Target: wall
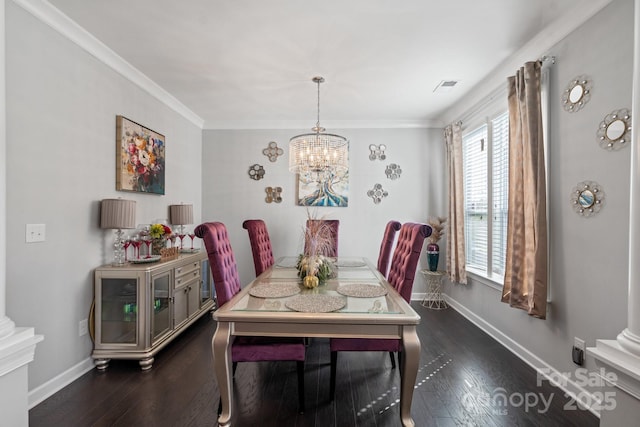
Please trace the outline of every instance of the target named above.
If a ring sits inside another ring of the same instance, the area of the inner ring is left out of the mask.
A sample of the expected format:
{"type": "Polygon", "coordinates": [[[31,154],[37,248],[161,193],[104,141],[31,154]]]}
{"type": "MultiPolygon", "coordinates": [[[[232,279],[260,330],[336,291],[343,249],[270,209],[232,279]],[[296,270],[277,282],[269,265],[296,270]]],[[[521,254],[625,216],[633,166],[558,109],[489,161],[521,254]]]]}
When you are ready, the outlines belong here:
{"type": "MultiPolygon", "coordinates": [[[[594,346],[596,338],[609,337],[613,339],[626,325],[627,308],[630,157],[630,147],[616,152],[608,152],[600,148],[596,139],[596,129],[608,113],[621,108],[631,108],[631,90],[633,23],[633,0],[614,0],[610,5],[547,51],[537,53],[556,56],[556,64],[551,66],[549,149],[548,195],[550,239],[550,304],[546,321],[535,319],[500,302],[500,292],[473,279],[468,286],[448,284],[445,291],[454,301],[457,308],[532,364],[541,367],[547,365],[561,372],[573,373],[577,367],[571,361],[571,349],[574,337],[583,338],[588,346],[594,346]],[[571,190],[577,183],[591,179],[602,185],[606,194],[605,206],[597,216],[587,219],[576,214],[569,203],[571,190]],[[570,80],[581,74],[589,75],[593,81],[592,99],[581,111],[574,113],[565,112],[560,103],[560,97],[570,80]]],[[[595,365],[588,359],[586,367],[595,370],[595,365]]]]}
{"type": "Polygon", "coordinates": [[[32,326],[46,339],[37,346],[35,361],[29,366],[29,391],[46,386],[48,382],[64,382],[67,374],[80,366],[90,368],[88,361],[92,347],[89,335],[78,337],[78,322],[87,318],[93,295],[92,269],[112,260],[113,232],[99,229],[99,200],[120,197],[137,200],[137,223],[148,223],[159,218],[167,218],[167,205],[183,202],[194,202],[195,222],[200,220],[201,194],[201,129],[107,66],[96,58],[13,3],[6,2],[7,122],[7,314],[16,324],[32,326]],[[166,192],[164,196],[115,191],[115,118],[119,113],[164,135],[167,143],[166,192]],[[25,244],[25,227],[27,223],[46,223],[46,242],[25,244]]]}
{"type": "MultiPolygon", "coordinates": [[[[331,129],[327,131],[347,137],[350,141],[350,171],[349,206],[345,208],[316,208],[317,216],[340,220],[339,241],[339,255],[363,255],[376,262],[385,225],[389,220],[425,222],[430,215],[443,215],[446,209],[443,182],[445,159],[442,131],[438,129],[331,129]],[[379,182],[390,194],[376,206],[366,192],[379,182]],[[370,144],[386,144],[387,159],[372,161],[368,158],[370,144]],[[398,180],[386,179],[385,168],[390,163],[399,164],[403,172],[398,180]]],[[[268,227],[275,256],[295,255],[302,251],[301,235],[307,216],[307,208],[295,205],[296,186],[295,175],[288,171],[288,139],[306,130],[205,130],[203,140],[203,221],[220,221],[226,224],[239,268],[241,281],[244,285],[255,277],[252,258],[247,233],[241,226],[245,219],[264,219],[268,227]],[[272,164],[261,152],[272,140],[285,150],[285,154],[272,164]],[[264,203],[266,186],[283,187],[283,203],[264,203]],[[261,164],[266,172],[264,179],[257,181],[250,179],[247,173],[250,165],[261,164]]],[[[424,292],[424,284],[418,275],[413,292],[424,292]]],[[[426,256],[421,261],[426,267],[426,256]]]]}

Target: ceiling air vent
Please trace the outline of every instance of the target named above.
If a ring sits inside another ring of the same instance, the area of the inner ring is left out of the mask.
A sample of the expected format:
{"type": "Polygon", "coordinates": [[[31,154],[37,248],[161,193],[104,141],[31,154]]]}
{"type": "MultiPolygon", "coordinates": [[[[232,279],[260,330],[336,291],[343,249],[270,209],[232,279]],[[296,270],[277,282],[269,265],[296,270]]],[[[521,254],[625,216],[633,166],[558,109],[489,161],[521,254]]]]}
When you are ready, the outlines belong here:
{"type": "Polygon", "coordinates": [[[459,81],[455,80],[443,80],[434,88],[433,92],[448,92],[452,90],[454,86],[456,86],[459,81]]]}

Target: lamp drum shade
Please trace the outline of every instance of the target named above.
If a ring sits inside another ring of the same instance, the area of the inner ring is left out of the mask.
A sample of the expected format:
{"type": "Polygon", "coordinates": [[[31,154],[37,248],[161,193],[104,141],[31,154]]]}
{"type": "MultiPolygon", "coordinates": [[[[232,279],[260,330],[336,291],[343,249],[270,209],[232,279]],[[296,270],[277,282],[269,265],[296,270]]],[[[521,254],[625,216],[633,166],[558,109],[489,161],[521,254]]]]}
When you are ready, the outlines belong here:
{"type": "Polygon", "coordinates": [[[180,225],[193,224],[193,205],[189,204],[183,204],[179,205],[170,205],[170,223],[174,225],[180,225]]]}
{"type": "Polygon", "coordinates": [[[132,229],[136,227],[135,212],[136,214],[136,202],[132,200],[116,199],[105,199],[101,201],[101,220],[100,227],[104,229],[132,229]]]}

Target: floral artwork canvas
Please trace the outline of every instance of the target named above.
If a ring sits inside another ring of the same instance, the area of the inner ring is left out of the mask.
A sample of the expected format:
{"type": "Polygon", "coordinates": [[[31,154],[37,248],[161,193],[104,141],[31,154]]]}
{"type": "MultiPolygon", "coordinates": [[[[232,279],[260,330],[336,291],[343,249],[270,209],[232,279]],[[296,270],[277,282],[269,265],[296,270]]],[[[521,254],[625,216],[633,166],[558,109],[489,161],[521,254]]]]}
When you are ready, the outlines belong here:
{"type": "Polygon", "coordinates": [[[160,134],[122,116],[118,115],[116,119],[116,190],[160,194],[165,195],[165,137],[160,134]]]}
{"type": "Polygon", "coordinates": [[[298,206],[305,206],[328,207],[348,207],[349,170],[337,173],[329,171],[321,173],[316,173],[312,172],[298,175],[298,206]]]}

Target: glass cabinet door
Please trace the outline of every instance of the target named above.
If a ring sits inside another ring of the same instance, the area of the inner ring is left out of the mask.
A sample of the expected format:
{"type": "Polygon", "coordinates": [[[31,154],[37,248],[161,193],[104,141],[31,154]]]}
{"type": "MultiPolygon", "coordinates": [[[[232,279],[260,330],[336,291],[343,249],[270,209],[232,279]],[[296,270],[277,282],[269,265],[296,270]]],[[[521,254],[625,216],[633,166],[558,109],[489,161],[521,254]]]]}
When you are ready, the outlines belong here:
{"type": "Polygon", "coordinates": [[[200,300],[200,307],[201,307],[215,296],[215,291],[213,287],[213,281],[210,266],[208,259],[201,261],[201,277],[200,300]]]}
{"type": "Polygon", "coordinates": [[[100,298],[101,304],[101,309],[99,321],[101,325],[100,329],[101,333],[100,339],[100,343],[126,344],[137,344],[138,309],[139,305],[138,280],[136,277],[126,278],[112,278],[102,277],[99,283],[100,285],[98,298],[100,298]]]}
{"type": "Polygon", "coordinates": [[[152,277],[151,301],[152,323],[152,343],[171,330],[171,309],[170,305],[171,301],[170,294],[170,270],[152,277]]]}

